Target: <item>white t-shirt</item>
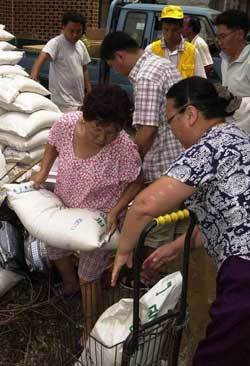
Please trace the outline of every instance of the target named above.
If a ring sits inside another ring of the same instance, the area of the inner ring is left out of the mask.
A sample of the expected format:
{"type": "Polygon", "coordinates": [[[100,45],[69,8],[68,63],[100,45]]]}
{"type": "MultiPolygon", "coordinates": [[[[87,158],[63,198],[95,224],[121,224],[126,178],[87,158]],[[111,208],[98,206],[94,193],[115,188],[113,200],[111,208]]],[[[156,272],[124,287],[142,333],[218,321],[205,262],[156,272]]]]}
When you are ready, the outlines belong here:
{"type": "Polygon", "coordinates": [[[204,67],[213,64],[213,60],[210,53],[209,48],[206,42],[203,38],[198,35],[190,42],[195,45],[201,57],[202,61],[204,67]]]}
{"type": "Polygon", "coordinates": [[[221,51],[222,65],[221,63],[222,81],[222,85],[227,86],[230,92],[235,95],[241,97],[250,97],[250,44],[246,45],[237,59],[233,61],[230,61],[229,57],[221,51]]]}
{"type": "Polygon", "coordinates": [[[62,34],[50,40],[45,46],[42,51],[49,54],[52,60],[50,63],[49,76],[49,88],[53,102],[60,106],[71,107],[69,106],[76,107],[82,106],[84,95],[84,87],[83,66],[88,64],[91,61],[87,50],[83,42],[79,40],[74,44],[66,40],[63,34],[62,34]]]}
{"type": "Polygon", "coordinates": [[[237,126],[249,134],[250,132],[250,97],[243,97],[239,108],[237,109],[232,117],[228,118],[228,120],[237,124],[237,126]]]}

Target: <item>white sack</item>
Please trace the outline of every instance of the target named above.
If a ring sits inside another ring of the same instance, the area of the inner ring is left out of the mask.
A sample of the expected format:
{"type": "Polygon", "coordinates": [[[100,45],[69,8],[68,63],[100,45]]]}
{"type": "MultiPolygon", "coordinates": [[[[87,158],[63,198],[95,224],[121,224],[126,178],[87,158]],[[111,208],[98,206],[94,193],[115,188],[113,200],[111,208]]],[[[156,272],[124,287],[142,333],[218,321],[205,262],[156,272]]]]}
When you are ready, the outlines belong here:
{"type": "Polygon", "coordinates": [[[0,116],[0,131],[26,138],[33,136],[40,131],[51,127],[55,121],[61,117],[63,113],[57,113],[57,112],[41,110],[31,114],[27,114],[19,112],[8,112],[0,116]]]}
{"type": "Polygon", "coordinates": [[[2,184],[8,182],[8,176],[4,178],[1,178],[6,174],[7,170],[6,161],[4,156],[1,150],[0,155],[0,186],[4,185],[2,184]]]}
{"type": "Polygon", "coordinates": [[[26,77],[17,75],[13,78],[14,80],[14,82],[19,92],[26,92],[35,93],[46,96],[50,94],[50,92],[43,86],[38,82],[26,77]]]}
{"type": "Polygon", "coordinates": [[[13,135],[8,133],[2,132],[0,134],[0,144],[2,144],[20,152],[29,151],[33,150],[38,147],[44,146],[47,142],[49,133],[49,129],[39,131],[37,134],[29,138],[25,138],[13,135]]]}
{"type": "MultiPolygon", "coordinates": [[[[8,196],[8,201],[11,207],[16,213],[28,232],[36,238],[43,241],[52,246],[72,250],[83,250],[88,251],[103,247],[104,242],[105,230],[106,222],[105,224],[106,215],[99,211],[95,210],[72,208],[66,208],[58,197],[53,193],[45,189],[33,190],[31,182],[18,185],[6,185],[8,196]]],[[[112,236],[108,246],[114,248],[117,242],[119,234],[118,229],[112,236]]]]}
{"type": "Polygon", "coordinates": [[[0,25],[0,29],[3,30],[5,29],[5,25],[1,24],[0,25]]]}
{"type": "Polygon", "coordinates": [[[16,66],[10,65],[0,65],[0,75],[19,75],[27,77],[30,75],[19,65],[14,65],[16,66]]]}
{"type": "Polygon", "coordinates": [[[24,76],[16,75],[3,75],[0,78],[0,102],[8,104],[13,103],[14,101],[21,92],[27,92],[34,93],[46,96],[50,94],[49,91],[37,82],[31,79],[24,76]]]}
{"type": "Polygon", "coordinates": [[[0,41],[9,41],[15,38],[15,36],[14,35],[10,33],[5,30],[3,29],[5,28],[0,28],[0,41]]]}
{"type": "MultiPolygon", "coordinates": [[[[0,64],[3,65],[16,65],[22,58],[24,54],[24,52],[20,51],[0,51],[0,64]]],[[[0,33],[1,35],[1,31],[0,29],[0,33]]]]}
{"type": "MultiPolygon", "coordinates": [[[[100,365],[105,366],[115,365],[117,366],[121,365],[122,354],[123,350],[123,343],[115,347],[118,343],[124,342],[129,335],[133,324],[133,299],[122,299],[117,303],[108,308],[100,317],[96,323],[86,344],[86,347],[79,360],[75,365],[96,366],[100,365]],[[107,347],[113,347],[113,348],[106,348],[98,343],[99,341],[107,347]],[[91,338],[94,337],[98,342],[91,338]]],[[[175,308],[181,295],[182,283],[182,276],[180,272],[175,272],[163,278],[140,299],[140,318],[142,325],[162,315],[175,308]]],[[[151,335],[152,338],[146,337],[144,341],[146,345],[143,352],[144,343],[141,350],[140,345],[136,356],[131,359],[130,365],[145,365],[156,364],[158,355],[161,353],[161,347],[160,336],[155,338],[151,335]]],[[[159,331],[158,325],[155,334],[159,331]]]]}
{"type": "Polygon", "coordinates": [[[16,46],[13,45],[5,41],[0,41],[0,50],[3,51],[12,51],[16,49],[16,46]]]}
{"type": "Polygon", "coordinates": [[[41,95],[33,93],[26,92],[18,95],[14,102],[12,104],[8,104],[1,102],[0,103],[0,107],[1,107],[9,111],[15,111],[27,113],[32,113],[41,110],[45,110],[57,112],[59,113],[60,111],[59,109],[52,101],[45,97],[41,95]]]}
{"type": "Polygon", "coordinates": [[[18,282],[24,278],[23,276],[14,272],[0,268],[0,297],[2,296],[18,283],[18,282]]]}
{"type": "Polygon", "coordinates": [[[9,77],[0,77],[0,102],[2,102],[8,104],[12,103],[16,98],[19,94],[19,92],[17,87],[15,84],[13,79],[9,77]]]}
{"type": "Polygon", "coordinates": [[[7,164],[11,163],[30,164],[37,160],[42,159],[42,158],[44,154],[45,146],[40,146],[28,152],[21,152],[13,149],[9,147],[6,147],[3,152],[7,164]]]}

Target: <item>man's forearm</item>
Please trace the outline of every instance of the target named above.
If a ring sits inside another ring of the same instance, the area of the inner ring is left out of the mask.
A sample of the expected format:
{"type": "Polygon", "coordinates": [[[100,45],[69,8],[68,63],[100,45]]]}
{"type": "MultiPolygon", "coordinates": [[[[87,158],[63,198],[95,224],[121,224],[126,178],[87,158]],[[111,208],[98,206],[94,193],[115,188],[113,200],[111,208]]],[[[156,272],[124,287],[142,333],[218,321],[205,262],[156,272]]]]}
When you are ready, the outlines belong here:
{"type": "Polygon", "coordinates": [[[34,80],[38,80],[39,78],[40,72],[42,67],[46,60],[49,60],[50,58],[49,54],[42,52],[36,60],[32,68],[31,74],[31,78],[34,80]]]}
{"type": "Polygon", "coordinates": [[[139,152],[141,156],[142,160],[152,146],[156,137],[158,129],[157,127],[153,126],[142,126],[137,130],[134,142],[138,145],[139,152]]]}
{"type": "Polygon", "coordinates": [[[88,93],[91,92],[92,88],[90,79],[88,70],[87,68],[83,70],[84,82],[84,86],[86,90],[88,93]]]}

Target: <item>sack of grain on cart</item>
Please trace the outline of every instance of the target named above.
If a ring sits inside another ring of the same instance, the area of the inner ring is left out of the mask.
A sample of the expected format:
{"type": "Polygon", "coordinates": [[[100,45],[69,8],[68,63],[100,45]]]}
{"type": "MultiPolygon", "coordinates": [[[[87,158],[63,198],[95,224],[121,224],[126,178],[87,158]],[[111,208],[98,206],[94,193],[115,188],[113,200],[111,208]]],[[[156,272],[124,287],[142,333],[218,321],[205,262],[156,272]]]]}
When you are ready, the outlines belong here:
{"type": "Polygon", "coordinates": [[[19,184],[8,184],[4,186],[7,191],[8,202],[9,206],[13,209],[28,232],[34,237],[52,246],[70,250],[77,250],[90,251],[98,248],[109,249],[115,248],[119,237],[119,232],[117,229],[109,239],[105,234],[106,224],[106,215],[102,212],[95,210],[75,208],[67,208],[59,198],[52,192],[45,189],[34,190],[31,182],[19,184]]]}

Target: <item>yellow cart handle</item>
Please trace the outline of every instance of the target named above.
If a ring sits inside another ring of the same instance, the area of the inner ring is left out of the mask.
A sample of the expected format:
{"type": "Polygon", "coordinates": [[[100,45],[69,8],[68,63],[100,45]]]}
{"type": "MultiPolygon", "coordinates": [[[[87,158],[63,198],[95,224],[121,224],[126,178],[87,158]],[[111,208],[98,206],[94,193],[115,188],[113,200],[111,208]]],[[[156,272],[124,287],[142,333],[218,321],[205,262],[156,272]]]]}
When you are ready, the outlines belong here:
{"type": "Polygon", "coordinates": [[[185,209],[181,210],[179,210],[175,212],[169,213],[171,214],[166,214],[162,216],[160,216],[154,219],[154,220],[157,224],[157,226],[160,225],[170,224],[170,223],[183,220],[190,217],[190,213],[189,210],[185,209]]]}

